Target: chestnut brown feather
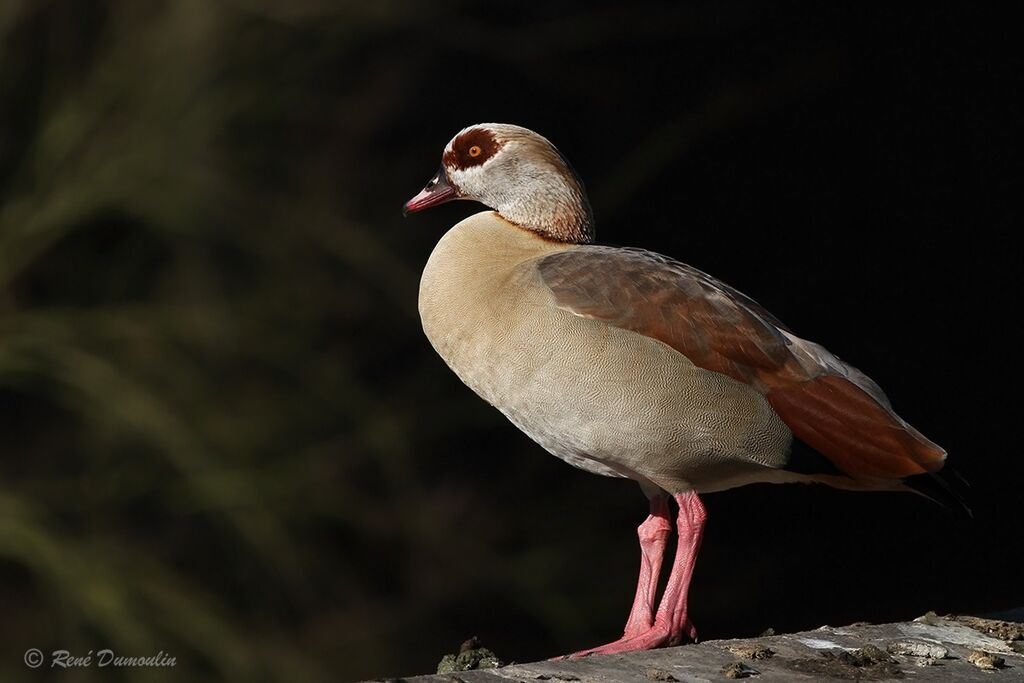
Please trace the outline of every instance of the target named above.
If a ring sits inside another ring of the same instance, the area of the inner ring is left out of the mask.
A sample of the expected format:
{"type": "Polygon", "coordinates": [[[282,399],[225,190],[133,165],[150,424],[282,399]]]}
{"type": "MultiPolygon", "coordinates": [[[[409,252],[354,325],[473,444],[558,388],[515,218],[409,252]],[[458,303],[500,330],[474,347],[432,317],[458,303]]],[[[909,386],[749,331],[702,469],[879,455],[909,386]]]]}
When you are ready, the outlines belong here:
{"type": "Polygon", "coordinates": [[[681,352],[696,364],[751,384],[759,383],[759,370],[785,371],[792,358],[782,331],[785,327],[755,302],[695,268],[644,250],[598,246],[587,246],[555,254],[540,261],[537,265],[545,284],[551,289],[559,306],[581,316],[596,318],[659,340],[681,352]]]}
{"type": "Polygon", "coordinates": [[[895,479],[940,469],[946,453],[893,413],[880,389],[861,373],[828,353],[827,362],[799,354],[796,345],[802,341],[788,333],[784,325],[751,299],[697,269],[648,251],[597,246],[584,246],[545,257],[536,264],[541,277],[554,296],[556,305],[577,315],[593,318],[658,340],[677,350],[699,367],[718,372],[757,388],[796,436],[826,456],[840,470],[853,479],[895,479]]]}

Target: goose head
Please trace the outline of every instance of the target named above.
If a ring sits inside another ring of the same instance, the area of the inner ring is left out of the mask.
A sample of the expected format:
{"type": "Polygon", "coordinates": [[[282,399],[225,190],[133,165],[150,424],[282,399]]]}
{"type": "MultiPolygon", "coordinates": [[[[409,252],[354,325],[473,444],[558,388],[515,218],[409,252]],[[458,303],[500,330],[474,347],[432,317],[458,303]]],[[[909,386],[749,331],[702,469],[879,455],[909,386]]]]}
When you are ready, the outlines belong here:
{"type": "Polygon", "coordinates": [[[440,168],[423,190],[404,205],[403,213],[415,212],[456,199],[475,200],[494,210],[508,222],[554,240],[571,243],[590,243],[594,239],[592,214],[583,184],[561,153],[544,137],[528,129],[516,125],[487,123],[471,126],[458,133],[445,147],[440,168]]]}

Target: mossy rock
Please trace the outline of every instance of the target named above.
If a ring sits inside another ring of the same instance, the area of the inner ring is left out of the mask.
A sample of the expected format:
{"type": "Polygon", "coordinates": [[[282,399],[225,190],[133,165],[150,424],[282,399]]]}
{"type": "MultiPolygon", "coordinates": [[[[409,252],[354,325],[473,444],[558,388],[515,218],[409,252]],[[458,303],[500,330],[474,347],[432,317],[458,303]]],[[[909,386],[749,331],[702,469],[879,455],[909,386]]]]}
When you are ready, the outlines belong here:
{"type": "Polygon", "coordinates": [[[478,639],[474,636],[463,643],[458,654],[446,654],[437,666],[437,673],[441,674],[480,669],[496,668],[502,666],[502,662],[497,657],[494,652],[487,648],[482,647],[478,639]]]}

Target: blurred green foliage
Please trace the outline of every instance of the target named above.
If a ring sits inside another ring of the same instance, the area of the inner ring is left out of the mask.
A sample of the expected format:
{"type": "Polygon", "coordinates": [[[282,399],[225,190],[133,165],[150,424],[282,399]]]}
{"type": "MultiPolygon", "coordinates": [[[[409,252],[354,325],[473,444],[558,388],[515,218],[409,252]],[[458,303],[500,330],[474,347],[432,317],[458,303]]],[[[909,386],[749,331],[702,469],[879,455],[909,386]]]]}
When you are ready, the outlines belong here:
{"type": "MultiPolygon", "coordinates": [[[[402,220],[399,207],[428,178],[445,140],[423,135],[413,84],[423,82],[422,46],[461,44],[465,35],[416,27],[435,7],[378,3],[174,0],[165,2],[30,0],[0,3],[0,680],[39,680],[21,661],[28,647],[84,655],[107,647],[125,656],[176,656],[175,678],[190,680],[332,681],[427,671],[475,630],[509,645],[523,633],[537,654],[569,648],[569,635],[596,641],[628,605],[629,582],[609,594],[605,576],[634,570],[632,527],[643,500],[621,482],[588,482],[508,430],[499,414],[474,399],[445,368],[422,336],[415,306],[419,270],[439,234],[402,220]],[[604,553],[609,534],[623,547],[586,576],[565,570],[564,557],[604,553]],[[563,517],[566,488],[587,484],[625,492],[614,504],[585,496],[563,517]],[[626,509],[626,524],[611,534],[598,523],[582,534],[578,516],[612,517],[626,509]],[[546,504],[512,509],[527,489],[546,504]],[[511,451],[534,454],[525,460],[498,457],[511,451]],[[589,611],[573,605],[587,595],[589,611]]],[[[76,680],[168,680],[164,670],[101,670],[95,666],[75,672],[76,680]]],[[[442,113],[445,136],[469,121],[467,115],[442,113]]]]}
{"type": "MultiPolygon", "coordinates": [[[[304,3],[190,1],[147,3],[5,2],[0,10],[0,412],[0,600],[0,679],[34,680],[20,659],[26,647],[82,653],[106,647],[130,656],[168,652],[186,680],[344,680],[408,662],[400,634],[418,625],[447,588],[414,567],[462,512],[460,500],[448,505],[417,483],[412,464],[414,429],[442,439],[454,423],[418,416],[410,402],[428,390],[418,360],[401,361],[410,344],[420,343],[415,308],[416,269],[375,228],[354,220],[345,187],[399,105],[387,94],[321,87],[358,67],[353,53],[391,28],[396,13],[377,3],[304,3]],[[415,574],[428,584],[397,590],[415,574]]],[[[124,679],[155,680],[163,671],[121,671],[124,679]]],[[[111,673],[93,668],[75,680],[110,680],[111,673]]],[[[399,197],[387,209],[397,219],[399,197]]]]}

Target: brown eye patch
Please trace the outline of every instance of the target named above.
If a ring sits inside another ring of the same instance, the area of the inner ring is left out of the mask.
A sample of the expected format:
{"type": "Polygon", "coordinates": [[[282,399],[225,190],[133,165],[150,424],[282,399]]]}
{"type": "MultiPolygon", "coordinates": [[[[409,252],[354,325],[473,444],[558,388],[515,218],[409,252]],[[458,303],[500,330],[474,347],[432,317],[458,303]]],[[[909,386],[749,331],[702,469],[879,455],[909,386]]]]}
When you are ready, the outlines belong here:
{"type": "Polygon", "coordinates": [[[443,162],[446,166],[462,169],[481,165],[496,154],[501,145],[490,130],[479,128],[475,128],[456,137],[452,144],[452,149],[444,153],[443,162]]]}

